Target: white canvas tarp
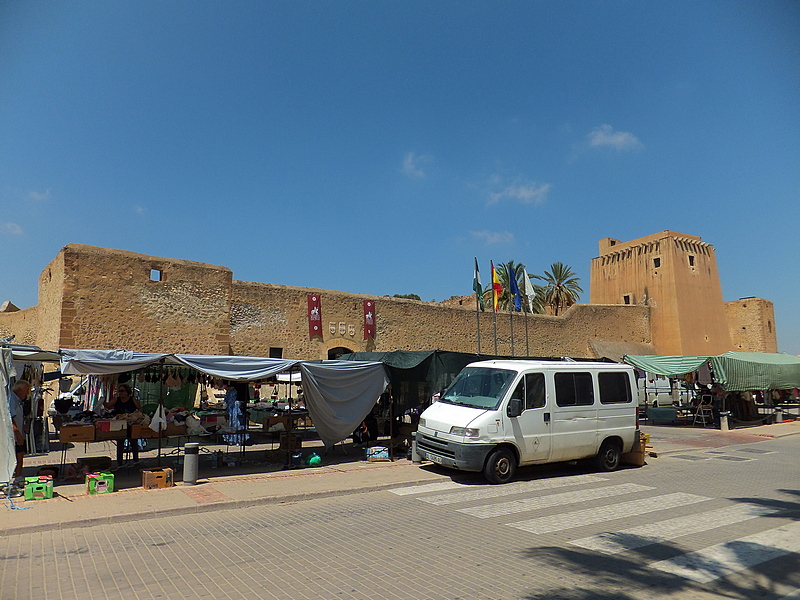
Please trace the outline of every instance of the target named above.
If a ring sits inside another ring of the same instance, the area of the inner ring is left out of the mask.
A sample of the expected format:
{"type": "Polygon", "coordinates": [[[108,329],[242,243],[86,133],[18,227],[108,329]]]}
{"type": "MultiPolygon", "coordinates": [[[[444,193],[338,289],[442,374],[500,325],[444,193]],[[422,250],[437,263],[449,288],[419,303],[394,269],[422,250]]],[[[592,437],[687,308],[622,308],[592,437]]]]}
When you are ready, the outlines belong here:
{"type": "Polygon", "coordinates": [[[16,462],[15,446],[12,423],[8,400],[11,375],[13,371],[13,364],[12,351],[8,348],[0,348],[0,482],[6,483],[12,481],[16,462]]]}

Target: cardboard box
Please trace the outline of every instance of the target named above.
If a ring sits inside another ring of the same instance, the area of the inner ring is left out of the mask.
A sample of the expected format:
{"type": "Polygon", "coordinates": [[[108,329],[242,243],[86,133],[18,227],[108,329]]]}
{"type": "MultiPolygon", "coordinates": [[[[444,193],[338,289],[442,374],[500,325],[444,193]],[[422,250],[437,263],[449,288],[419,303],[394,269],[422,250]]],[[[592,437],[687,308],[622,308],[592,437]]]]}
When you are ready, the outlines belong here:
{"type": "Polygon", "coordinates": [[[297,434],[291,434],[291,441],[290,438],[290,434],[286,433],[282,433],[280,436],[280,440],[279,447],[282,450],[302,450],[302,439],[301,435],[297,434]]]}
{"type": "Polygon", "coordinates": [[[172,436],[187,435],[187,427],[185,423],[180,424],[172,423],[168,423],[166,430],[161,435],[172,436]]]}
{"type": "Polygon", "coordinates": [[[271,432],[288,432],[289,428],[289,421],[288,417],[274,416],[269,416],[264,419],[263,426],[264,431],[271,432]]]}
{"type": "Polygon", "coordinates": [[[366,448],[365,452],[367,461],[371,462],[390,461],[389,452],[388,447],[377,446],[366,448]]]}
{"type": "Polygon", "coordinates": [[[173,471],[171,468],[152,468],[150,469],[142,469],[142,487],[145,489],[154,489],[170,487],[174,486],[173,471]]]}
{"type": "Polygon", "coordinates": [[[110,473],[93,473],[86,475],[86,482],[87,494],[92,495],[96,495],[114,492],[114,474],[110,473]]]}
{"type": "Polygon", "coordinates": [[[26,500],[49,499],[53,497],[53,481],[51,476],[37,476],[35,477],[26,477],[25,479],[24,496],[26,500]]]}
{"type": "Polygon", "coordinates": [[[73,442],[91,442],[95,440],[95,428],[93,424],[66,424],[61,427],[59,434],[59,441],[64,443],[73,442]]]}
{"type": "Polygon", "coordinates": [[[130,437],[133,439],[147,439],[159,437],[157,433],[147,425],[137,424],[132,424],[130,427],[130,437]]]}
{"type": "Polygon", "coordinates": [[[108,440],[115,440],[126,439],[128,435],[128,425],[127,421],[115,420],[99,420],[95,422],[95,441],[108,440]]]}
{"type": "Polygon", "coordinates": [[[623,464],[638,466],[644,466],[645,462],[645,437],[640,434],[639,439],[630,452],[624,453],[622,454],[620,459],[623,464]]]}
{"type": "Polygon", "coordinates": [[[106,432],[113,431],[126,431],[128,427],[128,423],[124,420],[114,419],[112,420],[109,419],[105,420],[97,420],[95,423],[95,427],[96,431],[102,431],[106,432]]]}

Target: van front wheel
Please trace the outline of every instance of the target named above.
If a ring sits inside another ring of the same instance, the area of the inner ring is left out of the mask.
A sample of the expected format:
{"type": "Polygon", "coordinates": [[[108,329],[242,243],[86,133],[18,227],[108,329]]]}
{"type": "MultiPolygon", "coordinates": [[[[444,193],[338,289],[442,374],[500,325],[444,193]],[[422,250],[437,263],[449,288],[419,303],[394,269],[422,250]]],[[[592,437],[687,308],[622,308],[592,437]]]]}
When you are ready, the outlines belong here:
{"type": "Polygon", "coordinates": [[[605,441],[595,459],[596,465],[600,471],[609,472],[617,470],[619,468],[621,460],[621,450],[619,444],[611,441],[605,441]]]}
{"type": "Polygon", "coordinates": [[[499,448],[488,456],[483,472],[485,478],[492,484],[499,484],[506,483],[512,480],[514,476],[516,468],[516,462],[514,454],[506,448],[499,448]]]}

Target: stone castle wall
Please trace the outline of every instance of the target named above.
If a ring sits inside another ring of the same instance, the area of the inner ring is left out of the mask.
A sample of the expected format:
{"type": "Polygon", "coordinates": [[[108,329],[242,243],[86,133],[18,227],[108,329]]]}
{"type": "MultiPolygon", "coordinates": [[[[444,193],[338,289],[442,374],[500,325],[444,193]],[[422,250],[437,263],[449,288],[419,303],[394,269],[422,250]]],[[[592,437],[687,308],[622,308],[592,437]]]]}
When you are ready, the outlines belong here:
{"type": "MultiPolygon", "coordinates": [[[[235,281],[231,314],[231,348],[235,354],[268,356],[271,348],[282,348],[281,356],[285,358],[326,359],[332,349],[343,348],[351,352],[406,350],[444,350],[477,353],[477,320],[474,308],[404,299],[350,294],[344,292],[235,281]],[[312,293],[320,294],[323,338],[308,339],[307,296],[312,293]],[[363,302],[366,298],[375,301],[376,335],[374,340],[363,340],[363,302]]],[[[588,341],[595,339],[619,342],[650,343],[649,309],[641,306],[601,306],[575,305],[561,317],[514,314],[514,349],[511,344],[511,324],[508,313],[497,313],[498,354],[510,355],[595,357],[588,341]],[[526,347],[526,321],[528,332],[526,347]]],[[[481,316],[481,352],[494,354],[494,330],[492,312],[483,312],[481,316]]]]}
{"type": "Polygon", "coordinates": [[[773,302],[759,298],[744,298],[739,300],[726,302],[726,311],[734,351],[777,353],[777,344],[773,302]]]}
{"type": "Polygon", "coordinates": [[[14,343],[33,345],[37,345],[39,322],[39,312],[37,306],[11,312],[0,312],[0,338],[6,338],[14,336],[14,343]]]}
{"type": "MultiPolygon", "coordinates": [[[[230,268],[83,245],[70,244],[47,266],[40,277],[39,306],[0,316],[0,326],[27,343],[36,343],[45,349],[72,348],[124,348],[137,351],[268,356],[301,359],[325,359],[345,351],[440,350],[477,352],[476,315],[473,301],[447,304],[233,280],[230,268]],[[323,338],[308,339],[307,295],[320,294],[323,338]],[[375,300],[376,339],[363,340],[363,300],[375,300]]],[[[497,313],[497,354],[510,355],[595,357],[590,343],[594,340],[646,344],[650,342],[650,309],[645,306],[575,305],[560,317],[515,313],[513,351],[508,313],[497,313]]],[[[481,353],[494,354],[493,314],[489,311],[480,314],[481,353]]]]}

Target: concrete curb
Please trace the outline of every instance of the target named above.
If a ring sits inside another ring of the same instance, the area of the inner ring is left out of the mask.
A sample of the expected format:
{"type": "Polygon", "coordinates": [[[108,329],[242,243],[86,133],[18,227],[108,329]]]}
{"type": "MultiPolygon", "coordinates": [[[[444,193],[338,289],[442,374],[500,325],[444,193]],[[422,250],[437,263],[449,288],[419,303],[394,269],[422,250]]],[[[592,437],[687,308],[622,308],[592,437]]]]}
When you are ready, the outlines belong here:
{"type": "Polygon", "coordinates": [[[116,514],[112,516],[96,517],[50,522],[42,524],[0,528],[0,536],[18,535],[44,531],[63,530],[122,522],[132,522],[149,519],[154,517],[188,515],[223,510],[247,508],[264,505],[296,502],[324,497],[332,497],[374,492],[405,485],[414,485],[432,482],[429,477],[412,480],[405,480],[401,482],[368,485],[346,489],[329,489],[292,494],[283,494],[244,499],[236,499],[198,504],[196,506],[158,509],[131,513],[116,514]]]}

